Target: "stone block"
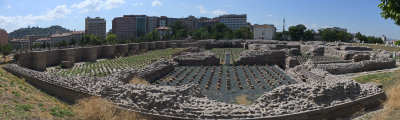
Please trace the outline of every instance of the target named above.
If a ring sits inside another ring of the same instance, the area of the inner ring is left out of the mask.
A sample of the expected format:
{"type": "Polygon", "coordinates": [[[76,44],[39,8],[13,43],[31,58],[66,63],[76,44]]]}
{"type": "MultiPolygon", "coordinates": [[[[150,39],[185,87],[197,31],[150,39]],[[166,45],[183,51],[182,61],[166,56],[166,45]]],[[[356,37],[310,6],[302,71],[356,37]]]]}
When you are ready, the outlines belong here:
{"type": "Polygon", "coordinates": [[[66,69],[71,68],[74,66],[74,63],[70,61],[61,61],[61,67],[66,69]]]}
{"type": "Polygon", "coordinates": [[[32,69],[39,71],[45,71],[47,66],[47,53],[43,51],[36,51],[34,52],[33,53],[33,60],[32,58],[33,64],[32,69]]]}

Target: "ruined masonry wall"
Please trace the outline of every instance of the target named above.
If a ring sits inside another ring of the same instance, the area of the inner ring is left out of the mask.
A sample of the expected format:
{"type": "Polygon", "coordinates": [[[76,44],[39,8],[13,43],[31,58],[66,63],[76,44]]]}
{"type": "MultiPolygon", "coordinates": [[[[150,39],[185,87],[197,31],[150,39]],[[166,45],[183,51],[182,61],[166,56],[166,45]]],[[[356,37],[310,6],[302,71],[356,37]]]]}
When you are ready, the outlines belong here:
{"type": "MultiPolygon", "coordinates": [[[[31,69],[39,71],[45,71],[47,67],[60,65],[62,61],[69,61],[73,63],[78,62],[90,61],[94,61],[98,59],[107,58],[112,58],[116,55],[125,56],[134,54],[140,51],[144,52],[145,51],[157,49],[164,49],[168,48],[167,45],[167,41],[155,41],[157,42],[134,43],[127,44],[111,45],[97,46],[77,48],[72,48],[55,50],[41,51],[37,51],[19,54],[17,62],[20,66],[31,69]]],[[[184,41],[168,41],[168,43],[182,45],[184,41]]]]}

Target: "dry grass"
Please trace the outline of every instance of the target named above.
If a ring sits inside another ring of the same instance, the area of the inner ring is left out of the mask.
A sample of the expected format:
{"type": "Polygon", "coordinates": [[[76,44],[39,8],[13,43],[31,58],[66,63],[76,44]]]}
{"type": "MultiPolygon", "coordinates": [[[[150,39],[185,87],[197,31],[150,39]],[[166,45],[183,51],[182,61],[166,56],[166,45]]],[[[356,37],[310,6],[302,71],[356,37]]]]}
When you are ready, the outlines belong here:
{"type": "Polygon", "coordinates": [[[81,100],[76,104],[72,107],[76,113],[78,113],[76,117],[80,119],[89,120],[136,120],[147,119],[147,118],[138,114],[134,112],[122,110],[117,108],[113,107],[111,102],[108,101],[98,97],[89,97],[91,98],[86,98],[81,100]]]}
{"type": "Polygon", "coordinates": [[[239,95],[241,96],[237,96],[236,99],[236,103],[242,105],[250,105],[251,103],[247,98],[247,96],[245,95],[239,95]]]}
{"type": "Polygon", "coordinates": [[[400,70],[397,70],[393,72],[389,72],[360,76],[354,79],[360,83],[375,82],[382,84],[386,94],[388,97],[387,101],[384,102],[384,105],[382,111],[378,112],[369,118],[366,119],[379,120],[399,120],[400,118],[400,92],[399,94],[400,88],[400,70]]]}
{"type": "Polygon", "coordinates": [[[0,66],[0,120],[7,119],[69,119],[76,115],[72,111],[72,107],[56,98],[45,93],[35,88],[35,87],[28,83],[23,79],[17,77],[7,72],[0,66]]]}
{"type": "Polygon", "coordinates": [[[400,117],[400,93],[399,95],[400,88],[400,84],[396,84],[396,85],[387,90],[386,93],[388,97],[388,100],[384,103],[384,107],[383,111],[378,113],[377,115],[373,116],[372,120],[398,120],[400,117]]]}
{"type": "Polygon", "coordinates": [[[385,50],[391,52],[396,52],[400,51],[400,48],[399,47],[391,46],[386,46],[382,44],[357,44],[355,43],[351,45],[356,46],[364,46],[369,47],[375,50],[380,49],[385,50]]]}
{"type": "Polygon", "coordinates": [[[131,84],[136,84],[149,85],[150,83],[144,79],[138,78],[139,77],[135,77],[133,78],[128,82],[131,84]]]}

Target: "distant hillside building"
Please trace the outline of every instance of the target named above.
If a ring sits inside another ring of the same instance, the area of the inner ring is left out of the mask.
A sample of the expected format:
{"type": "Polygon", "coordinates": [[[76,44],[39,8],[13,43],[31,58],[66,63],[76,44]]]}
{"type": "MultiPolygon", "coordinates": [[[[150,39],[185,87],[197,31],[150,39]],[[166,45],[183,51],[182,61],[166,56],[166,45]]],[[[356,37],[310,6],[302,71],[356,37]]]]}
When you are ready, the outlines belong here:
{"type": "Polygon", "coordinates": [[[105,39],[106,35],[106,22],[104,18],[100,18],[100,17],[93,18],[87,17],[85,20],[85,33],[87,34],[91,34],[96,36],[100,38],[101,39],[105,39]]]}
{"type": "Polygon", "coordinates": [[[0,45],[4,45],[8,44],[8,38],[9,40],[8,36],[8,32],[7,34],[6,30],[2,29],[0,29],[0,45]]]}
{"type": "Polygon", "coordinates": [[[63,40],[67,42],[71,42],[72,39],[76,40],[77,43],[81,42],[81,40],[85,33],[85,31],[73,31],[75,32],[64,33],[60,33],[54,34],[49,37],[49,39],[40,39],[43,40],[49,40],[50,43],[52,47],[53,46],[58,45],[56,44],[63,41],[63,40]]]}
{"type": "Polygon", "coordinates": [[[20,38],[14,38],[16,39],[12,39],[10,42],[10,43],[13,47],[14,49],[21,50],[28,50],[30,47],[30,42],[24,38],[18,39],[20,38]]]}
{"type": "Polygon", "coordinates": [[[266,25],[268,24],[261,25],[255,24],[253,27],[254,36],[252,37],[255,39],[261,39],[270,40],[274,39],[276,32],[276,27],[273,25],[266,25]]]}
{"type": "Polygon", "coordinates": [[[233,30],[244,27],[248,26],[247,25],[247,16],[246,14],[238,15],[232,14],[228,14],[230,15],[225,15],[219,16],[219,22],[225,24],[227,27],[232,29],[233,30]]]}

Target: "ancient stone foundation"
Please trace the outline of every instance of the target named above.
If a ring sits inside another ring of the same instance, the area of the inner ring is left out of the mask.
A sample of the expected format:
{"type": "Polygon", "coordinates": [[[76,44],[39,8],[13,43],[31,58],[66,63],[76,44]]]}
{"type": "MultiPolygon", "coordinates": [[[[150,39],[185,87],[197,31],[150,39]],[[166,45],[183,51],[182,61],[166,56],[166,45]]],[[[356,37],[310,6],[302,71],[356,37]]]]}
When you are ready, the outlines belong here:
{"type": "Polygon", "coordinates": [[[278,65],[283,68],[284,68],[285,64],[286,53],[285,51],[277,50],[264,51],[262,50],[249,50],[251,51],[246,51],[242,52],[240,56],[235,62],[239,65],[246,65],[265,64],[269,64],[274,65],[274,64],[278,65]]]}
{"type": "Polygon", "coordinates": [[[216,57],[214,53],[210,52],[199,52],[197,53],[190,53],[182,55],[181,55],[174,57],[174,61],[175,61],[180,64],[178,65],[187,66],[192,66],[209,65],[220,65],[220,59],[216,57]]]}
{"type": "Polygon", "coordinates": [[[51,94],[74,101],[91,96],[98,96],[110,100],[120,107],[129,110],[152,116],[163,118],[178,119],[264,119],[269,120],[278,119],[297,120],[320,119],[332,119],[344,117],[363,109],[377,106],[385,97],[382,89],[368,84],[360,84],[350,80],[344,80],[340,78],[328,80],[332,82],[316,83],[302,83],[290,85],[284,85],[263,94],[253,105],[241,105],[218,102],[208,99],[197,89],[192,85],[186,85],[177,87],[169,86],[140,85],[124,84],[121,80],[132,76],[132,74],[137,74],[135,70],[125,71],[102,78],[82,77],[62,77],[43,72],[39,72],[20,67],[14,64],[3,66],[6,70],[18,76],[23,77],[29,82],[35,86],[51,94]]]}

